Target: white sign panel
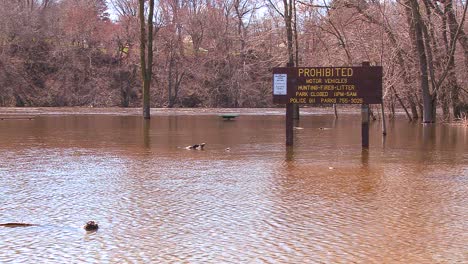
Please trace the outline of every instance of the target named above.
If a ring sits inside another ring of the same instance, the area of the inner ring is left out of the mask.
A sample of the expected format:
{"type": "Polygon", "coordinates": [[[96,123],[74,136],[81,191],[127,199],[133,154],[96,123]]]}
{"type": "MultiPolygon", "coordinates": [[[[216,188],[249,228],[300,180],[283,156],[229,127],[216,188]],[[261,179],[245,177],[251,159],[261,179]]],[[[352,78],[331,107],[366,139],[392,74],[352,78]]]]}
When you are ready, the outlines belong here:
{"type": "Polygon", "coordinates": [[[273,94],[276,95],[287,95],[287,74],[274,74],[273,83],[273,94]]]}

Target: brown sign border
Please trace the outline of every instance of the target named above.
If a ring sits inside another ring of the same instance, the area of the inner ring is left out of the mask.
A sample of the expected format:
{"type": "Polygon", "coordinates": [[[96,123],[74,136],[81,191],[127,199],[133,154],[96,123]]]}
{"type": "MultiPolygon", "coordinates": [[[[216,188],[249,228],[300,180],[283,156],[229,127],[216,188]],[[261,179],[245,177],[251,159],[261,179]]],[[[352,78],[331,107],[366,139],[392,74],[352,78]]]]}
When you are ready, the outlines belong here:
{"type": "MultiPolygon", "coordinates": [[[[315,104],[319,105],[324,104],[330,104],[329,102],[321,103],[316,99],[325,98],[337,98],[337,96],[328,96],[324,97],[312,96],[295,96],[299,86],[309,85],[306,80],[310,80],[312,78],[320,78],[323,80],[327,79],[336,81],[345,82],[344,84],[330,84],[334,85],[354,85],[357,96],[352,96],[342,95],[339,98],[357,99],[363,98],[360,100],[349,100],[350,103],[343,103],[347,100],[336,100],[335,104],[382,104],[382,82],[383,68],[380,66],[360,66],[358,67],[279,67],[273,68],[273,74],[287,74],[287,95],[273,95],[273,103],[278,104],[286,104],[290,103],[301,104],[315,104]],[[311,77],[299,76],[299,70],[302,70],[302,74],[305,70],[324,73],[328,68],[328,73],[331,72],[333,76],[317,76],[311,77]],[[340,74],[342,69],[346,69],[345,73],[351,69],[353,75],[349,76],[343,76],[340,74]],[[315,103],[308,103],[310,98],[316,98],[315,103]],[[291,100],[291,98],[305,98],[305,100],[291,100]]],[[[315,85],[325,85],[327,84],[322,83],[321,83],[315,85]]],[[[272,88],[273,90],[274,83],[272,83],[272,88]]]]}

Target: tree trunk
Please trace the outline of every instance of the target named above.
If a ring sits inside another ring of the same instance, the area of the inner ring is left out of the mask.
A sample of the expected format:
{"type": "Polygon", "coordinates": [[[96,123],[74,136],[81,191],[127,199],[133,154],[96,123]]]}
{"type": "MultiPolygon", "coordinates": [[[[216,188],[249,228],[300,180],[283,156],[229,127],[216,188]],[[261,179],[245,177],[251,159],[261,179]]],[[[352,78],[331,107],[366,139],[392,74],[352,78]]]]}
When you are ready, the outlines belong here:
{"type": "Polygon", "coordinates": [[[440,100],[439,100],[442,110],[442,112],[443,120],[446,121],[450,120],[450,106],[449,108],[450,103],[450,99],[448,96],[449,92],[447,91],[449,90],[447,86],[446,85],[442,85],[444,86],[440,87],[441,92],[439,93],[440,95],[440,100]]]}
{"type": "Polygon", "coordinates": [[[143,85],[143,92],[142,90],[143,98],[143,119],[150,119],[150,88],[152,77],[153,51],[153,20],[154,4],[154,0],[149,0],[148,25],[148,32],[146,32],[145,27],[144,0],[139,0],[139,8],[140,30],[140,58],[141,70],[143,85]],[[146,46],[148,47],[146,51],[146,46]]]}
{"type": "Polygon", "coordinates": [[[416,119],[415,120],[419,119],[419,116],[417,108],[417,105],[418,103],[416,98],[416,102],[414,98],[413,98],[414,93],[412,93],[409,91],[407,91],[406,96],[408,100],[409,103],[412,116],[412,119],[416,119]]]}
{"type": "Polygon", "coordinates": [[[431,123],[435,122],[435,97],[431,94],[429,86],[428,73],[428,61],[426,55],[426,49],[424,44],[422,18],[419,10],[419,6],[417,0],[408,0],[411,11],[411,22],[414,27],[414,35],[413,35],[416,46],[416,51],[418,56],[419,62],[420,83],[421,87],[424,113],[423,111],[423,123],[431,123]]]}
{"type": "Polygon", "coordinates": [[[175,100],[172,93],[173,87],[173,78],[172,74],[174,63],[174,59],[173,52],[171,49],[169,57],[168,76],[168,108],[172,108],[175,100]]]}
{"type": "MultiPolygon", "coordinates": [[[[293,22],[293,31],[294,41],[295,47],[294,45],[295,55],[295,67],[299,66],[299,46],[298,42],[297,23],[297,19],[296,2],[295,0],[291,0],[291,4],[293,8],[293,13],[294,17],[293,22]]],[[[297,104],[295,105],[294,106],[293,115],[293,119],[298,120],[299,120],[300,116],[300,109],[298,104],[297,104]]]]}
{"type": "Polygon", "coordinates": [[[292,65],[294,65],[294,61],[293,40],[293,33],[292,20],[292,16],[293,10],[292,1],[296,1],[294,0],[290,0],[288,4],[288,0],[283,0],[284,8],[284,19],[286,27],[287,42],[288,56],[288,63],[292,65]]]}
{"type": "MultiPolygon", "coordinates": [[[[284,14],[283,14],[286,27],[287,42],[288,56],[288,67],[294,67],[295,65],[293,41],[295,30],[295,24],[293,25],[293,16],[295,9],[295,0],[283,0],[284,10],[284,14]]],[[[293,104],[293,112],[292,110],[293,119],[299,119],[299,104],[293,104]]],[[[297,44],[296,47],[297,50],[297,44]]]]}
{"type": "MultiPolygon", "coordinates": [[[[449,89],[447,89],[450,94],[450,96],[453,112],[454,117],[457,118],[461,117],[461,110],[460,89],[455,72],[455,62],[454,53],[449,50],[448,49],[446,53],[450,55],[448,65],[448,81],[449,89]]],[[[450,35],[450,43],[453,43],[457,41],[456,36],[457,38],[458,23],[457,23],[452,4],[452,0],[446,0],[445,3],[445,12],[447,15],[447,19],[450,35]]],[[[468,40],[461,27],[458,38],[461,45],[465,52],[465,67],[468,71],[468,40]]],[[[449,48],[453,45],[449,45],[448,48],[449,48]]]]}
{"type": "Polygon", "coordinates": [[[390,93],[390,111],[391,111],[389,115],[390,117],[390,119],[394,119],[395,117],[395,105],[394,98],[392,93],[390,93]]]}
{"type": "MultiPolygon", "coordinates": [[[[399,102],[400,104],[403,108],[406,114],[409,121],[412,121],[412,118],[407,109],[398,95],[394,87],[393,86],[389,87],[392,89],[395,96],[399,102]]],[[[393,110],[393,114],[395,114],[394,108],[393,110]]]]}

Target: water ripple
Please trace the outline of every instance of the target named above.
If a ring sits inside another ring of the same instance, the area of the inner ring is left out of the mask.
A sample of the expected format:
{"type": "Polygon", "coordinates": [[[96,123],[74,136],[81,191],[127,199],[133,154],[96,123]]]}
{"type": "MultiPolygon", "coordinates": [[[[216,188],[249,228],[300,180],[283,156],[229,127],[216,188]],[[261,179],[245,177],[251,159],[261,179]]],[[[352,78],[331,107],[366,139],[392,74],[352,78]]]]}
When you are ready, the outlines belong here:
{"type": "MultiPolygon", "coordinates": [[[[348,133],[331,130],[322,133],[310,123],[303,124],[298,146],[292,152],[283,148],[282,126],[277,125],[278,117],[263,118],[260,126],[257,117],[248,117],[229,123],[208,116],[187,118],[178,115],[176,120],[167,117],[156,122],[143,143],[135,139],[144,131],[127,128],[136,121],[128,117],[76,117],[73,122],[56,116],[37,123],[38,129],[13,135],[11,126],[0,129],[0,222],[30,222],[40,226],[17,228],[0,228],[0,263],[316,263],[464,263],[468,261],[467,210],[468,173],[459,145],[447,152],[446,145],[433,145],[430,152],[413,147],[412,128],[408,128],[409,141],[405,142],[390,133],[386,149],[376,147],[366,155],[360,152],[360,147],[348,133]],[[211,142],[205,151],[188,151],[180,147],[203,140],[200,125],[206,126],[211,142]],[[86,233],[81,227],[87,220],[96,220],[101,228],[95,233],[86,233]],[[57,139],[48,138],[57,126],[63,128],[63,135],[54,134],[57,139]],[[90,132],[84,127],[100,127],[100,132],[90,132]],[[312,142],[316,147],[312,150],[303,142],[312,142]],[[173,134],[164,133],[177,126],[173,134]],[[333,145],[340,140],[340,148],[333,145]]],[[[323,126],[332,127],[326,119],[306,115],[323,126]]],[[[335,124],[349,130],[350,122],[335,124]]],[[[29,123],[17,127],[33,125],[29,123]]]]}

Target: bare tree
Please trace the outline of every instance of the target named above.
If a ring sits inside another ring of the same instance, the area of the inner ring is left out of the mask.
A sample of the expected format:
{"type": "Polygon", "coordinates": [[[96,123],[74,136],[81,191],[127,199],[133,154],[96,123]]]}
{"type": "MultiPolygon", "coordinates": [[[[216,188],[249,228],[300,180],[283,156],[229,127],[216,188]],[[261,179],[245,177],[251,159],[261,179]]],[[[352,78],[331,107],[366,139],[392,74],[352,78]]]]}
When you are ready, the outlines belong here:
{"type": "Polygon", "coordinates": [[[143,119],[150,119],[150,89],[152,77],[153,57],[153,30],[154,0],[149,0],[149,9],[147,17],[147,31],[145,28],[146,21],[145,20],[145,0],[139,0],[139,8],[140,30],[140,60],[141,72],[143,84],[143,119]]]}

